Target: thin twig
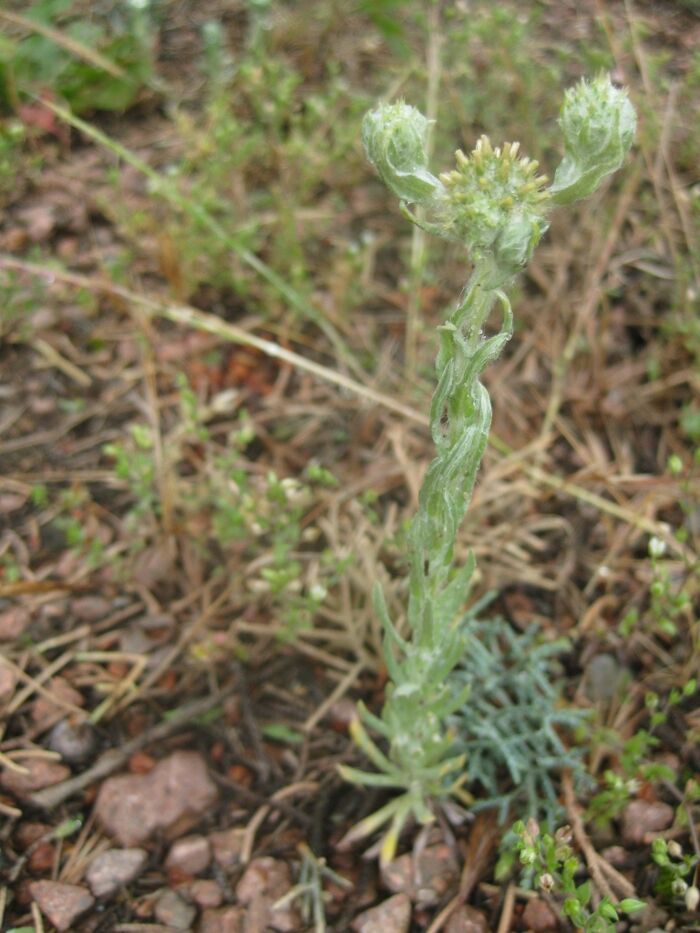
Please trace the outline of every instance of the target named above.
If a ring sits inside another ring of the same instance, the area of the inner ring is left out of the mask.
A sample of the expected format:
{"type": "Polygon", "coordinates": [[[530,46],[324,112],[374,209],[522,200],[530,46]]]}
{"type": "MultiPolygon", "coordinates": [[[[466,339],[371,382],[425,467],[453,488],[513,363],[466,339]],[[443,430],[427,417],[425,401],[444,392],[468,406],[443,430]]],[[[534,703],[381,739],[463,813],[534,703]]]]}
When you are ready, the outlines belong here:
{"type": "Polygon", "coordinates": [[[564,773],[562,783],[564,793],[565,805],[575,839],[584,856],[593,880],[599,892],[615,903],[617,899],[614,892],[605,876],[613,883],[624,897],[633,897],[636,893],[633,885],[596,852],[585,829],[580,808],[576,801],[574,792],[572,779],[570,773],[564,773]]]}
{"type": "Polygon", "coordinates": [[[331,693],[307,719],[302,728],[305,733],[310,733],[333,705],[344,696],[347,691],[354,685],[365,666],[365,662],[361,660],[354,665],[336,686],[331,693]]]}
{"type": "Polygon", "coordinates": [[[511,883],[509,883],[504,897],[503,904],[498,927],[496,933],[507,933],[511,928],[511,924],[516,895],[516,887],[511,883]]]}
{"type": "Polygon", "coordinates": [[[175,183],[155,170],[133,152],[89,123],[81,119],[67,109],[50,101],[41,101],[44,105],[70,126],[78,130],[140,172],[153,183],[154,191],[176,208],[184,212],[208,230],[228,249],[235,254],[264,281],[275,289],[288,305],[317,326],[324,334],[347,367],[360,375],[361,368],[348,349],[343,339],[334,326],[322,312],[307,300],[280,275],[253,252],[244,247],[202,204],[183,195],[175,183]]]}
{"type": "Polygon", "coordinates": [[[117,296],[127,304],[134,303],[144,308],[148,313],[219,337],[235,343],[256,348],[269,357],[280,360],[318,377],[365,399],[371,403],[392,410],[413,421],[427,425],[427,419],[423,414],[336,371],[308,359],[273,342],[250,333],[213,315],[185,305],[173,305],[144,296],[104,280],[99,280],[47,266],[23,261],[7,255],[0,255],[0,268],[11,269],[54,280],[59,280],[80,289],[117,296]]]}
{"type": "MultiPolygon", "coordinates": [[[[256,348],[266,355],[283,361],[370,402],[397,413],[414,423],[427,427],[429,419],[422,413],[323,365],[316,363],[277,344],[249,333],[243,329],[190,306],[173,305],[144,296],[104,280],[99,280],[0,254],[0,269],[11,269],[35,276],[61,281],[78,288],[118,296],[126,302],[140,304],[152,314],[192,328],[217,335],[222,339],[256,348]]],[[[646,533],[660,537],[670,550],[691,561],[697,559],[692,550],[677,540],[663,523],[653,521],[555,474],[523,461],[522,466],[523,472],[538,484],[547,486],[590,505],[646,533]]],[[[515,452],[492,431],[488,442],[496,451],[509,456],[517,456],[515,452]]],[[[46,442],[53,442],[53,434],[48,434],[46,442]]]]}
{"type": "Polygon", "coordinates": [[[497,841],[496,819],[493,813],[484,812],[478,814],[469,836],[469,849],[462,872],[458,891],[454,898],[441,910],[429,927],[427,933],[439,933],[455,911],[468,900],[473,889],[475,887],[497,841]]]}
{"type": "Polygon", "coordinates": [[[32,805],[48,810],[52,809],[71,797],[82,792],[85,788],[118,770],[134,753],[151,744],[161,742],[182,727],[190,725],[193,719],[204,714],[219,703],[233,688],[225,692],[195,701],[174,711],[167,719],[158,723],[150,729],[121,746],[109,750],[89,769],[61,783],[44,789],[27,798],[32,805]]]}
{"type": "Polygon", "coordinates": [[[0,14],[0,18],[29,32],[41,35],[78,58],[106,72],[116,79],[124,79],[128,76],[123,69],[100,53],[65,33],[51,27],[35,19],[31,19],[10,11],[2,10],[0,14]]]}

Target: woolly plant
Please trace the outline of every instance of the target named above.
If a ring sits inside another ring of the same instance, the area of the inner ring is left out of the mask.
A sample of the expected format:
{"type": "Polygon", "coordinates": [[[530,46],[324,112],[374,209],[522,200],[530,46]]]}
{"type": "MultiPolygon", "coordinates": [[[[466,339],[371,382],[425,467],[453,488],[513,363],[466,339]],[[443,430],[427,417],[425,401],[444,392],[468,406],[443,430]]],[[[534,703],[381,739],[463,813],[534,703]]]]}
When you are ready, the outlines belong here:
{"type": "MultiPolygon", "coordinates": [[[[476,776],[492,797],[503,770],[516,782],[530,780],[530,797],[553,788],[531,777],[569,760],[554,728],[558,724],[552,692],[542,682],[544,658],[525,666],[527,688],[506,690],[508,645],[503,646],[503,629],[494,640],[487,631],[474,632],[474,618],[464,613],[475,563],[472,555],[461,568],[454,561],[455,541],[470,500],[491,424],[491,403],[479,375],[499,355],[512,333],[512,312],[506,289],[530,258],[547,227],[550,210],[591,194],[604,178],[619,168],[634,139],[636,116],[626,94],[604,76],[583,82],[566,93],[560,119],[566,153],[550,186],[535,161],[520,156],[518,142],[495,147],[482,135],[469,157],[457,150],[455,169],[437,177],[429,171],[425,144],[429,121],[406,103],[382,104],[366,115],[361,129],[366,154],[387,186],[399,197],[404,215],[431,233],[462,243],[468,249],[474,268],[457,305],[440,328],[436,368],[437,385],[429,414],[436,456],[428,468],[408,535],[409,577],[406,637],[390,619],[380,587],[375,589],[375,606],[384,628],[384,656],[389,678],[382,715],[377,717],[360,704],[350,731],[377,771],[341,767],[344,778],[360,785],[398,789],[401,793],[352,829],[346,841],[354,841],[384,827],[381,858],[392,858],[402,829],[410,819],[426,824],[434,818],[435,805],[454,797],[470,805],[473,799],[465,788],[476,776]],[[483,329],[495,306],[501,311],[501,329],[490,337],[483,329]],[[386,751],[370,737],[367,727],[383,738],[386,751]],[[476,712],[492,720],[475,729],[476,712]],[[422,206],[420,218],[409,210],[411,204],[422,206]],[[494,720],[506,706],[510,713],[496,724],[494,720]],[[508,746],[510,728],[521,738],[508,746]],[[541,730],[541,713],[546,707],[545,728],[541,730]]],[[[510,655],[533,648],[511,642],[510,655]]]]}

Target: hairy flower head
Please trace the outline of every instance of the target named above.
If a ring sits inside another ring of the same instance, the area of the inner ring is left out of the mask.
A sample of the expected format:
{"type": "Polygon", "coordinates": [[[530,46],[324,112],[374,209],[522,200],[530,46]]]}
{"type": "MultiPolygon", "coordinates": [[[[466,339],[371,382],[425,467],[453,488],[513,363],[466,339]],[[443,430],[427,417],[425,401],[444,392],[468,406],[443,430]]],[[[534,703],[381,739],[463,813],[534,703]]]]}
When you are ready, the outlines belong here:
{"type": "Polygon", "coordinates": [[[368,159],[376,168],[385,184],[402,200],[411,203],[428,201],[441,187],[439,180],[427,170],[426,143],[429,121],[417,109],[402,102],[392,104],[382,104],[366,114],[362,126],[362,139],[368,159]]]}
{"type": "Polygon", "coordinates": [[[553,198],[560,204],[568,203],[590,195],[606,176],[619,169],[633,142],[636,130],[636,114],[625,90],[615,88],[607,75],[602,75],[589,82],[584,80],[566,92],[559,121],[565,144],[565,156],[556,172],[551,191],[553,198]]]}
{"type": "Polygon", "coordinates": [[[547,225],[544,215],[549,198],[546,176],[537,174],[538,162],[518,156],[519,143],[507,143],[494,149],[487,136],[482,136],[468,158],[460,149],[456,152],[457,169],[439,176],[444,185],[444,193],[436,204],[438,223],[444,227],[445,235],[465,243],[476,257],[491,251],[499,266],[514,272],[528,260],[547,225]]]}

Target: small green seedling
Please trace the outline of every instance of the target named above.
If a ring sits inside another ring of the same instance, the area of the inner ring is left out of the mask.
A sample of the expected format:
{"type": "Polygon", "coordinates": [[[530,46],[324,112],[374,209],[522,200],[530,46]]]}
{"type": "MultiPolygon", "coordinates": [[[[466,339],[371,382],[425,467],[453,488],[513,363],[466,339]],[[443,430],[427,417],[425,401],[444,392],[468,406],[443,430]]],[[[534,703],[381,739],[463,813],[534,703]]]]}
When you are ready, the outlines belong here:
{"type": "MultiPolygon", "coordinates": [[[[454,675],[471,647],[464,612],[475,562],[472,556],[462,568],[453,566],[456,537],[470,500],[491,425],[490,398],[479,377],[483,369],[498,357],[512,333],[513,316],[506,289],[527,263],[548,226],[550,209],[590,195],[606,177],[620,167],[635,137],[636,114],[626,94],[602,76],[589,83],[584,81],[567,92],[559,121],[564,138],[564,157],[550,186],[534,161],[520,155],[518,142],[496,147],[483,135],[469,156],[458,150],[455,169],[437,177],[428,168],[426,150],[428,119],[406,103],[383,104],[365,116],[362,132],[366,153],[387,186],[399,197],[404,216],[433,234],[463,243],[471,254],[474,269],[457,305],[440,329],[440,345],[436,365],[437,386],[429,413],[436,456],[427,471],[409,533],[409,595],[407,613],[409,637],[405,637],[390,618],[380,588],[375,593],[376,610],[384,627],[384,656],[390,680],[381,718],[361,706],[352,727],[353,737],[377,769],[375,773],[342,767],[344,778],[361,785],[399,789],[402,793],[353,829],[345,842],[362,838],[385,826],[381,859],[393,858],[400,832],[410,818],[424,824],[434,819],[433,803],[453,796],[468,804],[472,800],[463,787],[470,778],[466,754],[460,752],[450,718],[468,705],[473,684],[454,675]],[[489,337],[483,331],[495,306],[501,311],[501,328],[489,337]],[[384,752],[368,734],[367,725],[389,744],[384,752]],[[412,203],[423,208],[420,218],[408,208],[412,203]]],[[[541,754],[556,762],[548,747],[541,754]]]]}
{"type": "Polygon", "coordinates": [[[519,820],[513,827],[515,838],[514,847],[518,853],[521,864],[535,874],[537,887],[552,897],[563,898],[561,910],[576,928],[588,933],[611,933],[622,914],[631,914],[645,908],[645,902],[633,898],[626,898],[616,905],[607,897],[603,897],[596,905],[592,906],[593,892],[590,881],[577,884],[576,878],[582,867],[571,846],[572,834],[568,825],[558,829],[553,835],[540,833],[540,828],[533,819],[526,824],[519,820]]]}
{"type": "Polygon", "coordinates": [[[697,870],[700,860],[697,855],[684,853],[679,843],[674,840],[668,841],[662,838],[656,838],[652,844],[652,859],[660,869],[656,885],[656,893],[665,900],[671,901],[682,898],[688,910],[693,911],[697,910],[700,899],[700,894],[697,882],[697,870]],[[694,876],[689,884],[687,879],[691,876],[691,872],[694,876]]]}
{"type": "Polygon", "coordinates": [[[345,890],[351,889],[353,884],[328,866],[324,858],[318,858],[304,842],[297,847],[301,858],[298,882],[280,899],[273,906],[273,911],[298,900],[301,916],[306,928],[313,929],[314,933],[326,933],[327,925],[325,914],[325,904],[332,898],[324,889],[324,882],[333,884],[345,890]]]}

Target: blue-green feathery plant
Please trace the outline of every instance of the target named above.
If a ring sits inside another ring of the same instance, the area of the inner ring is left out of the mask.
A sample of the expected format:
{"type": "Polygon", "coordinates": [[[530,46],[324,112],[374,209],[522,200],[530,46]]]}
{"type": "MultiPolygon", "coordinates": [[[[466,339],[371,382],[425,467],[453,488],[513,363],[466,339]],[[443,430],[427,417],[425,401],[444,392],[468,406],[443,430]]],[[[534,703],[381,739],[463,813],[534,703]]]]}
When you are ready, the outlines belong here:
{"type": "MultiPolygon", "coordinates": [[[[556,717],[550,689],[541,683],[542,658],[530,665],[527,689],[505,688],[506,655],[534,649],[525,643],[503,646],[503,631],[493,640],[484,629],[475,633],[473,617],[462,617],[474,566],[473,555],[463,567],[454,567],[455,540],[470,499],[489,433],[491,414],[490,397],[478,378],[486,365],[496,359],[512,334],[512,311],[505,289],[527,262],[547,228],[550,209],[585,197],[620,166],[633,141],[637,116],[626,94],[602,76],[589,83],[584,81],[566,93],[560,120],[566,152],[550,187],[535,162],[518,155],[518,142],[494,148],[484,135],[469,156],[456,152],[457,169],[435,177],[428,168],[425,144],[428,121],[418,110],[404,103],[381,105],[366,115],[361,133],[367,155],[388,187],[399,197],[405,216],[431,233],[464,243],[472,257],[473,271],[458,304],[440,329],[436,387],[430,411],[431,430],[437,453],[427,471],[409,533],[408,638],[402,636],[391,621],[380,588],[374,596],[385,634],[384,655],[390,679],[381,718],[360,705],[351,733],[378,771],[374,773],[342,767],[345,779],[368,786],[396,788],[403,792],[352,830],[347,841],[365,837],[387,823],[381,850],[382,859],[392,858],[400,832],[410,818],[422,823],[433,820],[433,804],[451,797],[472,802],[463,786],[475,777],[493,797],[502,771],[516,783],[525,779],[523,762],[539,762],[538,775],[554,764],[566,765],[569,759],[553,727],[566,719],[556,717]],[[486,338],[482,329],[495,305],[501,310],[502,322],[499,333],[486,338]],[[478,730],[476,713],[492,718],[505,705],[511,710],[498,724],[478,730]],[[521,744],[508,743],[507,729],[517,725],[519,711],[521,744]],[[365,724],[388,742],[386,754],[370,737],[365,724]],[[409,211],[410,203],[423,207],[421,220],[409,211]],[[549,708],[542,730],[541,714],[549,708]]],[[[529,797],[552,792],[552,784],[531,784],[529,797]]]]}

